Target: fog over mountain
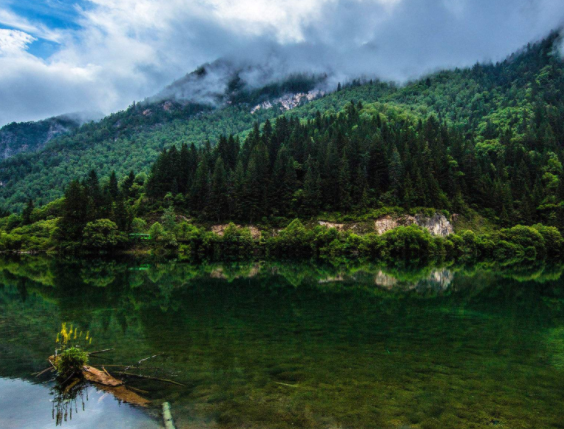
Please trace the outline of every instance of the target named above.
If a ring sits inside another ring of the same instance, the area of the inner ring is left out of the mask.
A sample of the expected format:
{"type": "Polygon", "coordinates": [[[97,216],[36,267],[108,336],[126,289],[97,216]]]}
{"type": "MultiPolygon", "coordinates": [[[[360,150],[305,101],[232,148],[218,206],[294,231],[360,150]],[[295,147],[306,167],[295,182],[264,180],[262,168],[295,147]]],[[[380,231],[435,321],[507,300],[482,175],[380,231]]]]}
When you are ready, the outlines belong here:
{"type": "MultiPolygon", "coordinates": [[[[125,107],[133,101],[160,93],[166,86],[203,64],[221,60],[200,84],[210,85],[203,90],[196,88],[199,96],[223,90],[233,69],[241,71],[246,81],[257,86],[280,79],[292,73],[327,74],[326,86],[330,87],[339,82],[363,76],[403,82],[441,68],[470,66],[478,61],[495,61],[561,27],[564,21],[564,3],[560,0],[298,0],[271,1],[263,0],[203,0],[198,2],[187,0],[81,0],[66,6],[64,17],[69,25],[57,25],[43,21],[34,14],[24,15],[21,4],[28,4],[29,11],[42,2],[0,0],[0,125],[13,121],[35,120],[76,111],[101,111],[108,113],[125,107]]],[[[181,97],[191,97],[192,93],[185,89],[181,97]]]]}

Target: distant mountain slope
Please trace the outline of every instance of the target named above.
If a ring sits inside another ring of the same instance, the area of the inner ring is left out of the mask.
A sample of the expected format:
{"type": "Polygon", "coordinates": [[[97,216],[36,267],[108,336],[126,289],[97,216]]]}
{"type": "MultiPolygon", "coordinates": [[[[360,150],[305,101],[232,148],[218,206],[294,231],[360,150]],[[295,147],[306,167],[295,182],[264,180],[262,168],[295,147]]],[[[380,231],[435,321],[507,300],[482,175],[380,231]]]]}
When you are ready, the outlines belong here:
{"type": "Polygon", "coordinates": [[[23,152],[32,152],[42,149],[48,142],[57,137],[75,130],[79,127],[80,123],[77,118],[73,118],[61,116],[48,119],[36,122],[12,123],[5,126],[0,129],[0,159],[6,159],[23,152]]]}
{"type": "MultiPolygon", "coordinates": [[[[315,89],[321,78],[299,76],[261,88],[255,88],[239,80],[240,75],[230,75],[227,80],[228,92],[220,101],[219,107],[202,102],[189,102],[184,99],[190,92],[187,88],[207,80],[201,78],[204,72],[200,70],[171,86],[160,96],[132,106],[128,109],[109,116],[96,124],[88,124],[69,134],[55,138],[39,152],[19,155],[0,163],[0,206],[20,210],[27,198],[34,198],[37,204],[43,204],[61,196],[65,186],[73,177],[82,177],[94,167],[102,178],[114,170],[121,176],[133,169],[136,173],[147,170],[163,149],[175,144],[188,143],[202,144],[209,139],[214,143],[221,134],[247,134],[255,122],[277,117],[285,111],[280,104],[284,95],[307,92],[315,89]]],[[[322,114],[338,113],[352,100],[386,105],[385,114],[399,127],[406,116],[424,119],[432,114],[458,129],[465,137],[483,145],[483,151],[504,151],[509,139],[518,140],[527,148],[535,148],[541,154],[548,152],[556,153],[561,161],[564,135],[564,67],[556,48],[560,36],[553,34],[541,42],[526,48],[498,64],[477,65],[470,69],[443,71],[401,87],[383,82],[354,82],[341,90],[310,101],[304,96],[289,114],[302,118],[314,118],[318,110],[322,114]]]]}

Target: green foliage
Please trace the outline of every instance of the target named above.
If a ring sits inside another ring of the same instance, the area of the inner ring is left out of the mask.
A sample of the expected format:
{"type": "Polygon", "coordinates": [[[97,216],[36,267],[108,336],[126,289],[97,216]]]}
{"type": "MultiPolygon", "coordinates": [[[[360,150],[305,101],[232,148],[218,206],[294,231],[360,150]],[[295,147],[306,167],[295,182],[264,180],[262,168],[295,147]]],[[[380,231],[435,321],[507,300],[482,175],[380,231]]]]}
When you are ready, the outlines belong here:
{"type": "Polygon", "coordinates": [[[134,218],[131,225],[132,232],[137,233],[142,233],[146,232],[147,228],[147,223],[144,219],[138,218],[134,218]]]}
{"type": "Polygon", "coordinates": [[[158,222],[155,222],[151,227],[149,231],[149,233],[152,239],[156,241],[160,240],[165,234],[165,230],[162,225],[158,222]]]}
{"type": "Polygon", "coordinates": [[[106,249],[114,247],[119,243],[119,237],[118,228],[115,223],[108,219],[100,219],[89,223],[85,226],[83,235],[84,239],[84,246],[100,249],[106,249]]]}
{"type": "Polygon", "coordinates": [[[171,206],[165,210],[163,216],[161,217],[162,227],[163,225],[165,231],[169,232],[173,232],[175,229],[177,224],[176,223],[176,216],[174,210],[175,209],[171,206]]]}
{"type": "Polygon", "coordinates": [[[384,241],[387,251],[393,256],[418,255],[428,255],[436,252],[436,245],[431,235],[428,230],[419,227],[414,224],[409,226],[403,226],[390,230],[383,234],[382,238],[384,241]]]}
{"type": "Polygon", "coordinates": [[[509,229],[505,229],[501,231],[501,235],[502,239],[513,244],[520,246],[524,249],[526,249],[530,247],[536,249],[536,251],[544,253],[545,249],[545,241],[543,236],[537,229],[530,227],[518,225],[509,229]]]}
{"type": "Polygon", "coordinates": [[[547,252],[554,252],[559,253],[564,250],[564,239],[558,229],[554,227],[549,227],[541,224],[537,224],[532,227],[539,232],[543,238],[544,242],[547,252]]]}
{"type": "Polygon", "coordinates": [[[88,353],[84,351],[77,347],[71,347],[64,350],[56,357],[55,362],[55,366],[59,375],[65,377],[72,373],[81,373],[82,367],[88,363],[88,353]]]}

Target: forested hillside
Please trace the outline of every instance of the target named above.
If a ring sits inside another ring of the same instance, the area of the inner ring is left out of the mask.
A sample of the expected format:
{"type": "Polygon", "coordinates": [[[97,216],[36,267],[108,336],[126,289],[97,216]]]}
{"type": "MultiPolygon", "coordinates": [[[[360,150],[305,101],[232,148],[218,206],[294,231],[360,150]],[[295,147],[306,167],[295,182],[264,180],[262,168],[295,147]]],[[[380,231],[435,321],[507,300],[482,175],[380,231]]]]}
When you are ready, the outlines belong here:
{"type": "Polygon", "coordinates": [[[280,115],[279,109],[260,109],[251,115],[249,103],[242,102],[214,109],[206,105],[162,101],[148,105],[135,105],[96,124],[85,125],[78,132],[57,139],[37,154],[18,156],[1,163],[2,202],[7,209],[21,208],[30,197],[38,206],[60,196],[68,183],[92,170],[102,179],[114,171],[119,179],[130,171],[151,173],[143,191],[153,203],[170,194],[185,209],[200,217],[254,221],[266,216],[312,215],[324,211],[347,211],[386,206],[423,206],[460,212],[473,208],[503,224],[543,222],[561,226],[564,183],[562,165],[564,133],[563,64],[556,48],[557,33],[541,42],[527,47],[498,64],[477,65],[470,69],[443,71],[402,87],[380,82],[353,82],[333,93],[288,112],[274,125],[266,121],[280,115]],[[230,134],[243,136],[241,148],[230,134]]]}

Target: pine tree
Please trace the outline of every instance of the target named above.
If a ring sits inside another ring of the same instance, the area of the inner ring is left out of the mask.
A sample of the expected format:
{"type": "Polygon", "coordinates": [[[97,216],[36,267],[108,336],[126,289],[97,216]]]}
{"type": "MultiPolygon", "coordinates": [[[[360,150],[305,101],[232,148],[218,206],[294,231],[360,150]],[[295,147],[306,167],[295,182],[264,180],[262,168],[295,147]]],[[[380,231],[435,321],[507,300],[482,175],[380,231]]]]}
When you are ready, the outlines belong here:
{"type": "Polygon", "coordinates": [[[108,185],[108,191],[112,199],[115,200],[119,195],[119,190],[117,177],[115,171],[112,171],[110,177],[108,185]]]}
{"type": "Polygon", "coordinates": [[[205,157],[199,163],[191,190],[190,201],[190,210],[196,214],[201,214],[207,205],[209,197],[209,173],[207,160],[205,157]]]}
{"type": "Polygon", "coordinates": [[[350,209],[352,204],[351,197],[351,180],[349,166],[349,162],[345,152],[344,152],[340,162],[338,173],[338,200],[339,210],[346,211],[350,209]]]}
{"type": "Polygon", "coordinates": [[[395,198],[399,199],[400,195],[403,175],[403,166],[398,150],[394,145],[392,152],[389,169],[390,183],[390,188],[395,198]]]}
{"type": "Polygon", "coordinates": [[[22,213],[22,224],[23,226],[28,225],[32,223],[31,216],[34,209],[34,205],[33,200],[29,199],[27,204],[22,213]]]}
{"type": "Polygon", "coordinates": [[[124,197],[129,198],[133,196],[132,191],[132,186],[134,185],[135,181],[135,175],[133,171],[130,171],[129,175],[123,183],[122,186],[122,193],[124,197]]]}
{"type": "Polygon", "coordinates": [[[89,199],[85,189],[77,180],[73,180],[69,185],[65,193],[65,197],[62,209],[62,215],[59,221],[58,228],[59,238],[65,241],[72,241],[77,242],[82,240],[82,232],[86,224],[90,220],[88,214],[89,199]]]}
{"type": "Polygon", "coordinates": [[[313,215],[317,213],[320,208],[321,185],[321,181],[316,162],[315,163],[310,156],[306,164],[307,169],[304,181],[304,186],[303,203],[301,211],[306,214],[313,215]]]}
{"type": "Polygon", "coordinates": [[[227,175],[224,166],[224,161],[220,156],[216,162],[211,181],[211,189],[209,202],[207,212],[209,216],[220,221],[226,217],[228,212],[227,189],[227,175]]]}
{"type": "Polygon", "coordinates": [[[112,213],[113,214],[112,219],[118,227],[119,231],[129,231],[130,229],[133,218],[130,213],[123,199],[120,195],[113,204],[113,208],[112,213]]]}
{"type": "Polygon", "coordinates": [[[415,206],[416,197],[415,194],[415,190],[409,172],[405,179],[403,190],[403,205],[409,209],[415,206]]]}

